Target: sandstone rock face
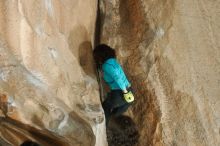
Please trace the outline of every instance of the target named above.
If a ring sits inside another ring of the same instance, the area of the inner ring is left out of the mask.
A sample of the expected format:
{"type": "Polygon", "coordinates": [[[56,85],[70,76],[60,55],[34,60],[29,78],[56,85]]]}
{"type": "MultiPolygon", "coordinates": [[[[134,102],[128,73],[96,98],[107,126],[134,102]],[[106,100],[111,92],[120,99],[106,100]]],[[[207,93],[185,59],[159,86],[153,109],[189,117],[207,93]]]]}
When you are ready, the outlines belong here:
{"type": "Polygon", "coordinates": [[[161,1],[157,0],[153,1],[147,0],[115,0],[111,1],[105,0],[100,0],[101,36],[100,42],[105,43],[116,49],[119,59],[132,83],[136,97],[136,101],[129,113],[134,119],[138,126],[141,137],[138,146],[152,145],[181,146],[185,145],[192,146],[215,146],[220,145],[220,66],[220,12],[220,5],[219,1],[186,0],[182,1],[181,0],[161,1]]]}
{"type": "Polygon", "coordinates": [[[24,140],[29,139],[36,141],[43,145],[78,145],[89,146],[95,145],[106,146],[106,141],[104,115],[99,99],[98,86],[93,68],[92,55],[97,5],[97,0],[13,0],[11,1],[0,1],[0,100],[0,145],[20,145],[24,140]]]}
{"type": "MultiPolygon", "coordinates": [[[[180,146],[184,145],[193,146],[214,146],[220,145],[220,58],[220,25],[220,5],[219,1],[186,0],[156,1],[144,0],[100,0],[100,42],[108,44],[116,49],[119,59],[132,83],[135,92],[136,102],[128,112],[129,116],[133,117],[138,127],[140,134],[139,146],[151,145],[180,146]]],[[[97,5],[97,0],[12,0],[10,1],[0,1],[0,139],[0,145],[19,145],[25,140],[30,139],[38,142],[43,145],[61,145],[65,146],[72,145],[79,145],[88,146],[92,145],[103,146],[107,145],[106,140],[104,116],[99,99],[98,87],[93,67],[92,50],[94,36],[97,5]]]]}

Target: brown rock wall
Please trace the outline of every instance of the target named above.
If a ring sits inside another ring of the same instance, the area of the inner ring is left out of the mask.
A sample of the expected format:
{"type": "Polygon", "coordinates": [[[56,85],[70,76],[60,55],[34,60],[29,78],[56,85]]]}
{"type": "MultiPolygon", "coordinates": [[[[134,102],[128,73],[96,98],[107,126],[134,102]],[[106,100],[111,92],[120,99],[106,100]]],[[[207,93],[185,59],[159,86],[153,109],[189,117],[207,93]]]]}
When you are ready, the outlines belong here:
{"type": "Polygon", "coordinates": [[[129,0],[120,1],[116,0],[109,2],[110,1],[101,0],[101,13],[102,21],[101,42],[109,45],[116,49],[119,59],[132,83],[137,100],[128,114],[132,116],[138,126],[141,137],[138,145],[142,146],[149,145],[211,145],[219,145],[219,121],[218,117],[219,109],[219,69],[219,36],[217,32],[219,31],[219,2],[215,1],[179,1],[159,1],[139,0],[135,1],[129,0]]]}

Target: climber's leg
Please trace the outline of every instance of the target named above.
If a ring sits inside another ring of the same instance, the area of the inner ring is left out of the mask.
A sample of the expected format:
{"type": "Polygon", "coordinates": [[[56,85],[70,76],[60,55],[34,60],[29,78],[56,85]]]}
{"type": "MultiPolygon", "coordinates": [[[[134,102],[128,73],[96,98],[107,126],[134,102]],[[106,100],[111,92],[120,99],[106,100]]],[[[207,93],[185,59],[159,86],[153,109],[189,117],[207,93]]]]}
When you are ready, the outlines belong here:
{"type": "Polygon", "coordinates": [[[130,105],[131,104],[127,103],[119,107],[113,109],[113,112],[112,110],[111,115],[117,116],[121,115],[125,112],[126,112],[128,108],[130,105]]]}
{"type": "MultiPolygon", "coordinates": [[[[127,111],[128,107],[133,103],[129,103],[124,100],[123,94],[121,90],[114,91],[113,89],[112,94],[112,96],[115,97],[117,97],[117,100],[115,104],[114,103],[114,108],[111,113],[111,115],[118,116],[122,114],[127,111]]],[[[129,88],[127,90],[132,92],[132,90],[133,89],[129,88]]]]}

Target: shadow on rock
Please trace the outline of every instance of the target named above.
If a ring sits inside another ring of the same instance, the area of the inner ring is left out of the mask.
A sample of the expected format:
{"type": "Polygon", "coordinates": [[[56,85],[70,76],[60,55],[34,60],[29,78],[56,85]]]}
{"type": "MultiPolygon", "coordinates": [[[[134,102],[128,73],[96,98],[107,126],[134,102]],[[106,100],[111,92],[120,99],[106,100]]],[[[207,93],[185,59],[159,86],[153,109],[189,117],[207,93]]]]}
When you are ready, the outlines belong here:
{"type": "Polygon", "coordinates": [[[87,41],[86,41],[82,43],[81,43],[79,47],[79,61],[82,68],[86,74],[92,77],[95,77],[94,65],[93,54],[92,46],[91,42],[87,41]]]}
{"type": "MultiPolygon", "coordinates": [[[[69,135],[64,136],[66,137],[70,137],[76,141],[75,144],[75,145],[90,146],[94,146],[96,142],[95,136],[91,127],[86,121],[79,116],[76,112],[73,111],[69,113],[70,119],[75,119],[73,120],[69,120],[68,122],[69,128],[68,128],[70,131],[69,135]]],[[[65,133],[68,134],[68,132],[65,133]]]]}
{"type": "Polygon", "coordinates": [[[36,141],[41,145],[47,146],[54,145],[65,146],[69,146],[69,145],[66,139],[63,137],[56,135],[53,133],[45,129],[38,129],[29,125],[23,123],[19,121],[6,117],[8,118],[0,118],[0,133],[1,133],[3,137],[0,138],[0,145],[3,144],[7,143],[5,142],[7,141],[14,145],[20,145],[20,142],[23,141],[31,139],[32,140],[36,141]]]}

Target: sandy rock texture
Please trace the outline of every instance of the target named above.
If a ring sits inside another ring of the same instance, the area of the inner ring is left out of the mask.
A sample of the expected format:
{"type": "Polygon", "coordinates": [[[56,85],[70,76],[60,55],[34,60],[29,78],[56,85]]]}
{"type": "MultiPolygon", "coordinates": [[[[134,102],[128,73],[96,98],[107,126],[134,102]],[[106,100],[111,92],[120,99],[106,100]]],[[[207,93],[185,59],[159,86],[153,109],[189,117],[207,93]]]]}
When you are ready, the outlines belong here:
{"type": "Polygon", "coordinates": [[[92,48],[94,40],[95,22],[96,18],[97,0],[8,0],[10,1],[2,0],[0,2],[0,100],[0,145],[20,145],[24,140],[29,139],[36,141],[43,145],[71,145],[76,146],[80,145],[87,146],[106,146],[106,141],[104,115],[99,99],[98,86],[93,68],[92,53],[92,48]]]}
{"type": "Polygon", "coordinates": [[[138,127],[141,136],[138,146],[159,146],[163,145],[168,146],[215,146],[220,145],[220,60],[220,2],[214,0],[210,1],[198,0],[180,0],[162,1],[156,0],[152,1],[148,0],[100,0],[100,27],[100,42],[105,43],[116,49],[119,59],[132,83],[136,97],[136,102],[130,110],[129,115],[133,117],[138,127]]]}

